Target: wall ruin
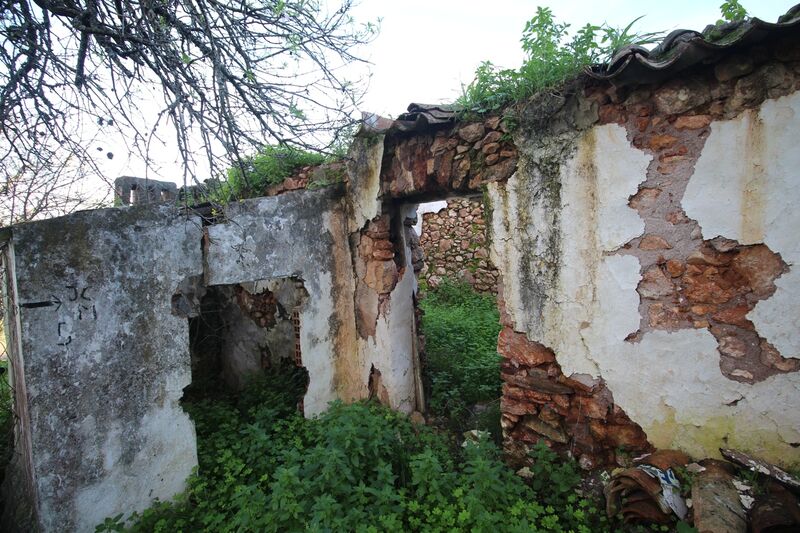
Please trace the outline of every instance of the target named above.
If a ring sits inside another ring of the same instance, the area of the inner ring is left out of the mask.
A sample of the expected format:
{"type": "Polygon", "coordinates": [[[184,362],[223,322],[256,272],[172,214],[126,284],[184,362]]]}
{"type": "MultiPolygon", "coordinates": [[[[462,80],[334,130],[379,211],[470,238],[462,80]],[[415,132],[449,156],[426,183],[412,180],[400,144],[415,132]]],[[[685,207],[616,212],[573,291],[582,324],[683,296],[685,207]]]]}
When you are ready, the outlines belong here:
{"type": "Polygon", "coordinates": [[[422,230],[419,239],[424,261],[424,265],[419,273],[419,278],[426,281],[429,287],[436,287],[444,278],[464,280],[479,292],[496,294],[499,274],[490,261],[486,235],[486,223],[482,199],[463,198],[448,200],[446,206],[437,212],[426,212],[423,216],[422,230]]]}
{"type": "Polygon", "coordinates": [[[531,117],[514,137],[520,152],[520,170],[508,182],[488,185],[492,211],[492,256],[502,274],[503,330],[499,347],[504,357],[503,425],[511,453],[522,460],[529,444],[542,438],[576,455],[586,467],[614,460],[615,448],[641,452],[652,446],[678,448],[700,457],[715,456],[721,444],[748,450],[779,463],[800,461],[797,404],[800,363],[795,345],[797,308],[791,301],[794,258],[793,230],[800,221],[788,206],[798,201],[796,182],[797,154],[791,145],[798,132],[798,63],[764,62],[729,78],[730,69],[697,71],[679,80],[623,91],[607,87],[589,87],[555,107],[547,121],[531,117]],[[523,218],[518,210],[521,205],[531,206],[523,218]]]}
{"type": "Polygon", "coordinates": [[[9,349],[9,360],[14,372],[15,407],[21,417],[15,429],[15,440],[26,444],[17,448],[11,466],[10,483],[31,488],[27,495],[6,487],[8,499],[21,506],[12,513],[33,515],[43,531],[87,531],[117,512],[145,509],[154,498],[168,499],[185,488],[185,480],[197,464],[194,426],[179,404],[183,388],[191,382],[186,321],[172,314],[171,295],[185,278],[202,274],[200,220],[169,206],[91,211],[15,227],[12,243],[5,246],[4,263],[16,273],[9,278],[8,329],[17,340],[9,349]]]}
{"type": "Polygon", "coordinates": [[[303,285],[302,303],[292,306],[293,345],[310,377],[302,408],[308,417],[322,412],[330,401],[373,398],[405,413],[424,409],[415,303],[421,256],[413,229],[416,202],[485,194],[491,260],[499,274],[502,421],[507,457],[522,465],[532,444],[540,441],[576,457],[585,469],[616,462],[618,454],[675,446],[701,458],[729,445],[782,464],[800,462],[800,353],[796,229],[800,159],[794,145],[800,131],[800,45],[795,37],[750,47],[745,54],[723,54],[656,83],[624,85],[584,80],[561,93],[543,93],[517,107],[515,130],[499,117],[459,122],[450,110],[418,105],[394,122],[369,116],[348,157],[344,181],[319,190],[306,190],[316,170],[306,168],[264,197],[230,204],[211,221],[164,205],[94,211],[12,228],[5,246],[7,314],[20,437],[12,471],[42,530],[86,530],[107,516],[147,507],[153,497],[168,498],[181,490],[196,460],[193,425],[177,403],[191,376],[190,321],[202,313],[203,291],[215,291],[228,308],[225,328],[251,331],[265,343],[236,344],[242,357],[230,361],[227,377],[235,386],[276,354],[264,356],[269,318],[282,317],[283,339],[288,335],[287,314],[276,314],[280,279],[303,285]]]}

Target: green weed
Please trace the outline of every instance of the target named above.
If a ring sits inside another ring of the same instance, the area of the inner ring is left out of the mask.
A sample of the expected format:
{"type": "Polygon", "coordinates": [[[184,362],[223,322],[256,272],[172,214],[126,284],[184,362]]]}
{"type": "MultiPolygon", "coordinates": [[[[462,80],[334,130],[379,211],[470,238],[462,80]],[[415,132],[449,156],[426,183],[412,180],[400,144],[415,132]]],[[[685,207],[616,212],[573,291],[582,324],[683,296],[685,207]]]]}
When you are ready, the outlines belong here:
{"type": "Polygon", "coordinates": [[[231,532],[351,531],[362,532],[401,531],[572,531],[583,532],[608,530],[607,523],[593,504],[576,496],[570,477],[561,474],[554,455],[540,454],[539,485],[532,489],[501,462],[499,448],[485,440],[462,448],[454,446],[450,437],[431,428],[414,426],[406,416],[373,403],[332,404],[327,412],[314,420],[303,419],[292,408],[297,397],[289,376],[257,381],[240,397],[223,395],[186,405],[197,425],[199,466],[186,492],[171,502],[157,502],[144,512],[110,517],[97,527],[97,531],[198,531],[231,532]]]}
{"type": "Polygon", "coordinates": [[[499,398],[501,394],[500,359],[496,349],[498,335],[500,330],[499,317],[494,297],[477,293],[467,283],[445,280],[434,290],[429,290],[419,304],[423,311],[422,328],[426,340],[427,374],[431,384],[429,407],[434,414],[448,418],[455,430],[473,429],[467,426],[471,421],[472,408],[477,404],[489,405],[478,421],[482,429],[490,429],[499,437],[499,398]]]}
{"type": "Polygon", "coordinates": [[[327,158],[319,153],[309,152],[288,146],[275,146],[269,145],[262,148],[257,154],[244,158],[239,164],[232,167],[228,170],[227,179],[222,182],[218,190],[212,193],[215,200],[222,203],[239,199],[262,195],[267,186],[280,183],[301,167],[323,164],[327,158]]]}
{"type": "Polygon", "coordinates": [[[13,423],[12,400],[11,390],[8,377],[9,363],[6,358],[0,361],[0,484],[3,481],[6,467],[10,459],[13,448],[13,423]]]}
{"type": "Polygon", "coordinates": [[[474,79],[470,84],[462,87],[462,94],[457,103],[469,112],[480,113],[496,112],[514,102],[522,100],[540,91],[554,88],[575,77],[587,66],[609,61],[621,47],[632,44],[645,45],[653,42],[663,34],[659,33],[636,33],[631,30],[640,17],[634,20],[624,28],[614,28],[605,24],[599,25],[586,24],[573,35],[569,33],[570,24],[557,22],[549,8],[538,6],[536,15],[524,26],[521,43],[525,56],[522,66],[517,69],[501,69],[488,61],[483,62],[476,71],[474,79]]]}
{"type": "Polygon", "coordinates": [[[717,22],[717,24],[722,24],[728,22],[736,22],[744,20],[748,17],[748,11],[740,4],[738,0],[725,0],[720,6],[720,11],[722,19],[717,22]]]}

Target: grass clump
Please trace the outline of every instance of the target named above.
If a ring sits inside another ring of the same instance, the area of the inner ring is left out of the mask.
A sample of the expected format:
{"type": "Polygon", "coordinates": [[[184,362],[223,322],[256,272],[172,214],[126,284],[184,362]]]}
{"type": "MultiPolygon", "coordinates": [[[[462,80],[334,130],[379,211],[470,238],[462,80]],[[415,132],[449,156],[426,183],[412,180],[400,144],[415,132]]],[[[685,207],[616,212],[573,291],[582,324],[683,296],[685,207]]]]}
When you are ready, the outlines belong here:
{"type": "Polygon", "coordinates": [[[514,102],[522,100],[540,91],[553,88],[576,76],[587,66],[609,61],[617,50],[627,45],[636,44],[641,45],[653,43],[662,33],[632,33],[632,27],[641,17],[637,18],[624,28],[614,28],[606,24],[598,25],[586,24],[571,36],[569,32],[570,24],[557,22],[550,9],[538,6],[536,14],[524,27],[521,42],[525,57],[522,66],[517,69],[502,69],[487,61],[483,62],[476,71],[474,80],[468,85],[462,87],[462,94],[457,103],[468,112],[486,113],[495,112],[514,102]]]}
{"type": "Polygon", "coordinates": [[[427,291],[419,304],[424,312],[421,327],[426,339],[427,373],[431,388],[428,404],[433,413],[448,418],[454,430],[473,429],[467,426],[476,424],[499,437],[499,399],[501,395],[500,360],[496,347],[500,330],[498,310],[493,296],[476,293],[469,284],[445,279],[436,289],[427,291]],[[476,405],[489,406],[482,414],[481,420],[474,419],[476,405]]]}
{"type": "MultiPolygon", "coordinates": [[[[498,448],[486,440],[460,448],[450,436],[425,426],[414,426],[406,416],[373,403],[335,404],[317,419],[304,419],[294,410],[297,396],[287,384],[294,378],[277,377],[256,382],[240,397],[224,395],[187,405],[197,426],[199,469],[190,480],[188,490],[173,502],[157,502],[143,513],[108,518],[97,531],[183,531],[246,532],[339,531],[371,532],[390,531],[597,531],[607,529],[606,520],[592,503],[577,496],[572,482],[550,482],[547,477],[558,468],[542,466],[540,489],[528,486],[500,461],[498,448]]],[[[555,461],[549,456],[542,461],[555,461]]]]}
{"type": "Polygon", "coordinates": [[[301,150],[290,146],[280,145],[267,145],[260,149],[256,154],[243,158],[241,162],[228,170],[226,180],[222,182],[216,194],[218,201],[228,201],[261,195],[268,186],[278,184],[290,176],[298,169],[305,166],[319,165],[327,161],[323,154],[301,150]]]}

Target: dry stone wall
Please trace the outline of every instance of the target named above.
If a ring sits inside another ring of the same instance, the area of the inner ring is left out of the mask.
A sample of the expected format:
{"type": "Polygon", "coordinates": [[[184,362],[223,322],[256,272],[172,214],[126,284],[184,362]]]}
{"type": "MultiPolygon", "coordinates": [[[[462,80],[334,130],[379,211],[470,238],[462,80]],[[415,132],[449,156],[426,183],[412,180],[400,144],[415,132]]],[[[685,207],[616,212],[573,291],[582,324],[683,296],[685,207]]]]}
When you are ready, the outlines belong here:
{"type": "Polygon", "coordinates": [[[496,294],[498,273],[490,261],[488,252],[485,215],[482,200],[473,198],[449,199],[446,207],[435,213],[427,213],[423,214],[422,232],[420,236],[420,246],[424,255],[424,265],[418,276],[431,287],[435,287],[445,278],[464,280],[479,292],[496,294]]]}

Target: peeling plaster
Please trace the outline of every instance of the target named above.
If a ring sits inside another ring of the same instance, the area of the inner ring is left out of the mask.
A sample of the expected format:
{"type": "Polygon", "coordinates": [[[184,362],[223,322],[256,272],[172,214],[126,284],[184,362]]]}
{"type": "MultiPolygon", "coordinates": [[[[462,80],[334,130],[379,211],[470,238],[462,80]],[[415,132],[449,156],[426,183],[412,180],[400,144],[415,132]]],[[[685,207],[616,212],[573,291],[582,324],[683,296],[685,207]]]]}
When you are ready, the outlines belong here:
{"type": "Polygon", "coordinates": [[[529,338],[554,350],[565,374],[581,373],[599,376],[598,364],[591,355],[590,342],[605,343],[609,337],[622,339],[639,327],[638,295],[635,291],[639,278],[639,263],[635,258],[604,257],[602,253],[614,251],[643,232],[644,224],[636,211],[628,206],[628,198],[637,191],[638,184],[644,181],[651,157],[631,147],[623,127],[613,124],[590,129],[578,139],[575,152],[562,166],[560,178],[560,203],[555,205],[536,189],[542,178],[517,172],[506,184],[489,184],[489,194],[492,207],[492,260],[504,277],[506,311],[514,322],[516,331],[526,332],[529,338]],[[622,323],[616,309],[620,294],[596,295],[600,275],[629,279],[627,286],[634,292],[624,298],[626,304],[635,304],[633,317],[622,323]],[[536,288],[541,306],[540,314],[530,307],[531,299],[524,294],[526,287],[516,290],[512,280],[522,279],[526,270],[538,272],[539,279],[552,278],[552,284],[536,288]],[[558,233],[557,251],[552,249],[553,233],[558,233]],[[532,247],[523,242],[526,236],[536,244],[532,247]]]}
{"type": "MultiPolygon", "coordinates": [[[[415,329],[415,313],[413,296],[417,289],[417,280],[413,269],[409,244],[406,240],[405,231],[400,231],[394,238],[399,240],[398,246],[404,250],[405,264],[402,268],[400,278],[389,295],[386,306],[381,308],[376,320],[375,336],[358,339],[360,359],[364,361],[361,368],[368,369],[372,367],[380,372],[381,380],[388,393],[389,407],[408,413],[418,408],[415,374],[418,357],[415,341],[417,335],[415,329]]],[[[393,215],[402,219],[398,222],[402,225],[405,218],[412,218],[416,216],[416,204],[410,204],[393,215]]],[[[364,372],[364,384],[368,386],[369,372],[364,372]]]]}
{"type": "Polygon", "coordinates": [[[752,321],[760,335],[776,347],[784,358],[800,358],[800,265],[792,263],[790,272],[783,275],[775,281],[776,291],[771,298],[757,303],[754,309],[746,316],[752,321]]]}
{"type": "MultiPolygon", "coordinates": [[[[608,255],[642,234],[645,222],[628,204],[629,198],[646,178],[651,157],[630,145],[621,126],[607,124],[588,131],[578,139],[574,152],[561,164],[559,204],[545,202],[541,193],[542,177],[534,165],[524,164],[526,158],[542,155],[523,151],[521,169],[505,184],[490,184],[489,192],[492,208],[492,258],[503,276],[505,307],[517,331],[526,332],[530,340],[552,348],[565,375],[580,373],[604,379],[616,402],[634,422],[640,425],[656,447],[678,447],[696,456],[716,456],[719,445],[736,446],[782,464],[800,460],[800,451],[789,444],[800,442],[800,410],[797,405],[800,389],[800,373],[780,374],[753,385],[729,380],[720,371],[716,339],[708,330],[650,331],[634,344],[625,340],[640,324],[638,285],[641,278],[639,258],[621,251],[608,255]],[[524,283],[526,269],[535,271],[550,284],[531,288],[524,283]]],[[[792,188],[787,170],[800,168],[800,154],[795,150],[796,122],[790,123],[800,103],[800,95],[765,104],[760,116],[770,131],[781,132],[762,158],[758,159],[760,178],[747,181],[749,201],[737,204],[729,184],[733,178],[720,171],[720,162],[731,172],[746,166],[729,147],[741,137],[727,135],[715,140],[715,133],[734,126],[714,124],[696,173],[698,182],[689,184],[684,204],[688,215],[699,220],[709,239],[717,235],[752,242],[752,227],[763,227],[763,239],[790,264],[797,256],[796,230],[800,225],[796,209],[799,187],[792,188]],[[740,221],[730,213],[733,205],[753,207],[754,197],[766,200],[763,225],[740,221]]],[[[778,292],[771,298],[759,304],[750,316],[771,343],[797,348],[799,285],[792,272],[777,279],[778,292]]],[[[746,124],[746,116],[731,122],[746,124]]]]}
{"type": "Polygon", "coordinates": [[[800,358],[800,270],[796,266],[800,260],[800,240],[796,237],[800,223],[800,186],[800,153],[797,149],[797,140],[800,133],[800,91],[788,96],[765,101],[759,109],[746,111],[733,120],[711,123],[711,132],[682,201],[686,214],[697,220],[706,239],[720,236],[748,244],[764,243],[789,265],[790,271],[776,280],[776,293],[769,299],[759,302],[747,316],[754,324],[758,333],[777,348],[787,358],[800,358]],[[740,150],[731,150],[731,146],[744,147],[740,150]]]}
{"type": "Polygon", "coordinates": [[[377,135],[355,137],[348,153],[348,162],[347,166],[349,179],[348,196],[352,211],[348,221],[348,232],[353,233],[358,231],[370,220],[377,216],[381,211],[380,190],[380,177],[384,148],[384,135],[377,135]]]}
{"type": "Polygon", "coordinates": [[[361,380],[357,378],[363,366],[357,357],[354,326],[352,266],[349,250],[339,244],[347,242],[346,225],[343,202],[333,187],[316,191],[289,192],[279,196],[245,201],[226,207],[226,223],[207,227],[209,240],[206,275],[208,285],[226,285],[258,280],[292,277],[302,279],[309,298],[300,313],[300,342],[303,364],[309,374],[309,384],[303,403],[305,416],[314,416],[326,410],[328,403],[338,398],[366,397],[366,382],[361,395],[361,380]]]}
{"type": "Polygon", "coordinates": [[[411,295],[416,287],[416,278],[411,268],[406,268],[402,276],[390,295],[389,309],[377,318],[375,337],[359,340],[359,350],[365,363],[361,368],[366,370],[364,383],[368,382],[369,368],[373,367],[380,371],[382,382],[388,392],[389,405],[395,409],[408,413],[416,408],[414,388],[414,369],[413,365],[414,355],[413,335],[414,329],[414,310],[411,295]]]}
{"type": "Polygon", "coordinates": [[[185,489],[185,481],[197,463],[194,425],[178,403],[191,378],[187,319],[173,315],[171,296],[185,278],[202,274],[200,219],[185,215],[173,206],[147,206],[90,211],[14,227],[13,236],[20,303],[59,299],[59,305],[20,309],[21,357],[25,372],[26,398],[31,427],[20,427],[32,444],[31,474],[37,494],[39,528],[45,531],[90,531],[107,516],[143,510],[156,498],[166,500],[185,489]]]}
{"type": "Polygon", "coordinates": [[[800,193],[798,178],[800,171],[800,153],[797,149],[797,141],[800,130],[800,92],[777,99],[765,101],[759,109],[745,111],[733,120],[712,122],[711,131],[682,201],[682,205],[687,215],[699,222],[705,239],[721,236],[746,244],[764,243],[772,250],[781,254],[784,261],[790,264],[800,261],[800,242],[797,238],[797,230],[800,226],[800,212],[796,208],[800,193]]]}

